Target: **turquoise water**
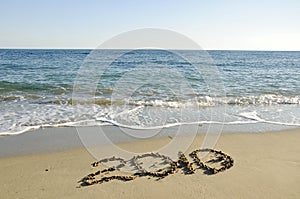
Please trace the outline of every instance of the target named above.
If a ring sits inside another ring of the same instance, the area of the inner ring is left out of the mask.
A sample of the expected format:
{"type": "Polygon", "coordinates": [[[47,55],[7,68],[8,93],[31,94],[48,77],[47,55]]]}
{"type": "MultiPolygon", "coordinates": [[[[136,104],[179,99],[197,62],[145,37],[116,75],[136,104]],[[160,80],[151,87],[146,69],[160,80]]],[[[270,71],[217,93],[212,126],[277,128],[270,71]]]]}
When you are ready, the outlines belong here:
{"type": "Polygon", "coordinates": [[[0,123],[0,134],[15,134],[42,127],[71,126],[117,125],[133,128],[154,128],[193,123],[205,124],[228,125],[232,128],[236,126],[245,131],[260,131],[261,125],[266,124],[264,130],[273,130],[300,126],[300,52],[242,51],[208,51],[206,58],[201,51],[178,51],[174,53],[162,50],[136,50],[132,51],[118,50],[99,50],[101,59],[97,60],[90,56],[91,50],[9,50],[1,49],[0,54],[0,104],[1,108],[0,123]],[[77,91],[81,90],[82,97],[74,98],[74,84],[77,91]],[[202,71],[197,70],[192,64],[199,64],[200,68],[205,65],[202,71]],[[245,125],[253,125],[260,128],[244,128],[245,125]],[[217,87],[213,88],[215,79],[219,81],[217,87]],[[205,71],[215,67],[217,71],[205,71]],[[183,57],[189,57],[193,62],[188,61],[183,57]],[[92,85],[96,89],[89,89],[92,85]],[[85,67],[86,71],[80,70],[85,67]]]}

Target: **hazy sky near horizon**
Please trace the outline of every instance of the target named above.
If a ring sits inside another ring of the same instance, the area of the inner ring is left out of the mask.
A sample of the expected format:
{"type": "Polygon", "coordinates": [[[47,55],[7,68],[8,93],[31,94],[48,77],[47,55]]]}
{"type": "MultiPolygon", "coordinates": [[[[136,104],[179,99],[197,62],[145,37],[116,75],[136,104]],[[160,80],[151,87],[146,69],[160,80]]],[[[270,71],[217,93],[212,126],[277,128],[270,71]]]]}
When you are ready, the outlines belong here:
{"type": "Polygon", "coordinates": [[[120,33],[141,28],[160,28],[172,30],[183,34],[195,41],[205,49],[231,49],[254,50],[300,50],[300,0],[210,0],[189,0],[185,1],[179,0],[0,0],[0,48],[95,48],[103,42],[120,33]]]}

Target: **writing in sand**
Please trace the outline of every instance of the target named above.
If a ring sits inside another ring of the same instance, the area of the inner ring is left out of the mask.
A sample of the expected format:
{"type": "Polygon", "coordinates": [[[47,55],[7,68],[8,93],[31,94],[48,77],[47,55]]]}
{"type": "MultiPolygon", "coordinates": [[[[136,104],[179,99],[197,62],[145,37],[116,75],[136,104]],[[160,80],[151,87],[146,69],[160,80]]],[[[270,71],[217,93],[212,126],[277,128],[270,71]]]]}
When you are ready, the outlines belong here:
{"type": "Polygon", "coordinates": [[[232,167],[234,162],[233,158],[221,151],[216,150],[212,149],[198,149],[193,151],[188,155],[192,158],[193,162],[190,162],[184,153],[180,152],[178,154],[178,159],[176,162],[169,157],[158,153],[146,153],[139,155],[135,156],[128,160],[118,157],[114,156],[110,158],[106,158],[91,164],[95,168],[102,165],[108,165],[112,163],[118,163],[113,165],[89,174],[81,179],[79,182],[82,186],[86,186],[96,184],[101,184],[112,180],[129,181],[136,179],[134,178],[145,176],[158,178],[158,180],[179,171],[181,168],[185,175],[190,174],[194,174],[197,169],[201,169],[205,171],[203,172],[208,175],[212,175],[226,170],[232,167]],[[135,172],[125,172],[121,173],[125,168],[129,169],[135,172]],[[200,159],[200,153],[207,153],[204,157],[200,159]],[[148,162],[151,164],[145,164],[148,162]]]}

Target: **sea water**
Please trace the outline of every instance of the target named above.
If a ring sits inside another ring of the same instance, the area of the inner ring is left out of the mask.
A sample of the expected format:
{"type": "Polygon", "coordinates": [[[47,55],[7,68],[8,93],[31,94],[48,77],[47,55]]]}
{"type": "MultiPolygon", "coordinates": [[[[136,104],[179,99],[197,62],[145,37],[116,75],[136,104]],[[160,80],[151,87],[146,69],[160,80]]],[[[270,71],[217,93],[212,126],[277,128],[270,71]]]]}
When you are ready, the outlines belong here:
{"type": "Polygon", "coordinates": [[[101,54],[100,59],[95,62],[91,58],[92,50],[40,50],[0,49],[0,135],[13,135],[37,128],[67,126],[90,126],[113,125],[137,129],[154,129],[186,124],[198,124],[205,129],[212,125],[222,125],[224,131],[257,132],[300,127],[300,52],[258,51],[208,51],[205,59],[201,56],[204,52],[194,51],[171,51],[149,49],[131,50],[96,50],[101,54]],[[194,63],[200,64],[195,68],[194,63]],[[192,62],[184,58],[191,58],[192,62]],[[214,79],[217,83],[215,88],[214,79]]]}

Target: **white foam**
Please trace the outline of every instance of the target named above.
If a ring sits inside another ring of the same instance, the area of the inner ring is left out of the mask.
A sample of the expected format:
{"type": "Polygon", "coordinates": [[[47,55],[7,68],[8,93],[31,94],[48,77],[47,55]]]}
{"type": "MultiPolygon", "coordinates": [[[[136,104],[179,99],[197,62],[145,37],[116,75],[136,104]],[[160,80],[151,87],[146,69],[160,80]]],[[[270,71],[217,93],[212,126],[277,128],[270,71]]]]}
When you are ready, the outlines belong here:
{"type": "MultiPolygon", "coordinates": [[[[75,105],[55,104],[31,104],[26,102],[5,102],[1,103],[0,125],[0,135],[16,135],[28,131],[41,128],[62,127],[98,126],[101,125],[114,125],[126,128],[139,129],[158,129],[176,126],[194,124],[201,124],[236,125],[260,123],[298,127],[300,122],[300,117],[299,112],[300,108],[297,104],[292,106],[284,104],[278,104],[270,106],[263,105],[227,106],[227,113],[221,108],[218,112],[218,108],[223,105],[213,106],[208,106],[221,99],[204,96],[200,106],[204,104],[208,107],[198,109],[199,101],[188,100],[179,102],[158,100],[146,101],[140,100],[138,104],[128,104],[125,106],[103,106],[92,104],[79,104],[75,105]]],[[[283,100],[279,100],[278,96],[267,95],[263,97],[265,103],[270,99],[276,102],[284,102],[299,103],[298,98],[296,97],[283,100]]]]}
{"type": "Polygon", "coordinates": [[[239,116],[244,117],[244,118],[256,121],[264,122],[266,121],[262,119],[258,116],[256,111],[251,111],[253,112],[248,112],[240,113],[239,116]]]}

